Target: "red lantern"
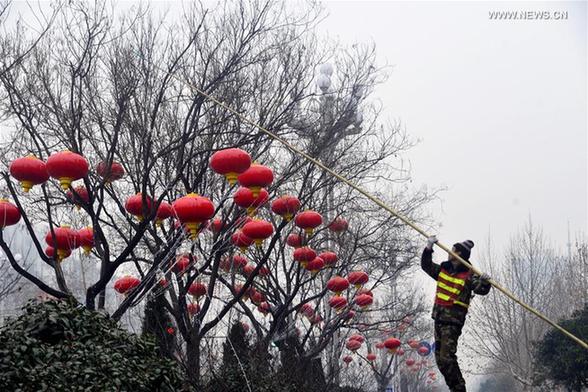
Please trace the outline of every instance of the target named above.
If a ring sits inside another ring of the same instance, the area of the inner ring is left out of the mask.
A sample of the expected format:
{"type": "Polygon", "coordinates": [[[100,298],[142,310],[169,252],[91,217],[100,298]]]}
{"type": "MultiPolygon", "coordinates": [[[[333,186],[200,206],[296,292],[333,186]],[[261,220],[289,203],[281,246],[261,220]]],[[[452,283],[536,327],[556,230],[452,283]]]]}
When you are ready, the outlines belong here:
{"type": "Polygon", "coordinates": [[[356,334],[354,334],[347,339],[350,340],[356,340],[362,343],[366,340],[365,339],[362,335],[356,334]]]}
{"type": "Polygon", "coordinates": [[[358,296],[363,294],[368,295],[373,298],[373,294],[371,290],[366,289],[362,288],[357,291],[356,294],[358,296]]]}
{"type": "Polygon", "coordinates": [[[265,301],[266,299],[264,295],[258,291],[253,288],[252,287],[249,295],[253,303],[258,305],[265,301]]]}
{"type": "Polygon", "coordinates": [[[308,263],[316,258],[316,252],[312,249],[308,247],[301,247],[303,248],[299,248],[294,251],[293,256],[294,260],[298,262],[304,267],[306,267],[307,263],[308,263]]]}
{"type": "Polygon", "coordinates": [[[85,227],[87,228],[83,228],[78,231],[78,237],[80,245],[83,249],[84,250],[84,254],[88,255],[93,247],[94,247],[94,237],[93,228],[91,227],[85,227]]]}
{"type": "Polygon", "coordinates": [[[360,294],[362,295],[358,295],[355,299],[355,303],[363,309],[364,309],[373,303],[373,299],[372,296],[365,294],[360,294]]]}
{"type": "Polygon", "coordinates": [[[166,287],[168,284],[167,278],[163,277],[158,281],[160,282],[158,282],[161,287],[166,287]]]}
{"type": "Polygon", "coordinates": [[[215,152],[210,159],[210,167],[217,173],[223,175],[231,185],[235,184],[239,174],[245,172],[251,166],[251,156],[246,152],[237,148],[230,148],[215,152]]]}
{"type": "Polygon", "coordinates": [[[162,221],[171,217],[172,217],[174,211],[173,210],[172,205],[164,201],[162,201],[159,206],[157,210],[156,217],[156,225],[159,226],[161,225],[162,221]]]}
{"type": "Polygon", "coordinates": [[[254,241],[259,248],[265,239],[269,238],[273,233],[274,229],[271,223],[264,220],[254,220],[245,224],[242,229],[242,233],[254,241]]]}
{"type": "Polygon", "coordinates": [[[268,314],[270,312],[271,308],[271,307],[268,302],[264,301],[258,305],[258,311],[264,315],[264,316],[268,314]]]}
{"type": "Polygon", "coordinates": [[[253,195],[256,199],[259,194],[261,188],[268,187],[273,181],[273,173],[271,169],[265,166],[253,163],[248,169],[238,176],[238,181],[241,186],[249,188],[253,193],[253,195]]]}
{"type": "Polygon", "coordinates": [[[288,246],[295,247],[293,248],[298,248],[302,246],[302,237],[298,234],[293,233],[293,234],[288,235],[286,242],[288,246]]]}
{"type": "Polygon", "coordinates": [[[343,361],[348,365],[353,361],[353,358],[350,356],[348,355],[343,357],[343,361]]]}
{"type": "Polygon", "coordinates": [[[300,308],[299,313],[301,313],[307,317],[309,318],[313,317],[315,312],[313,306],[309,303],[304,303],[300,308]]]}
{"type": "Polygon", "coordinates": [[[286,195],[281,197],[277,199],[272,202],[271,207],[272,211],[278,215],[282,216],[286,221],[290,221],[295,214],[297,213],[301,206],[299,199],[293,196],[286,195]]]}
{"type": "Polygon", "coordinates": [[[324,261],[326,265],[331,266],[335,264],[338,260],[338,257],[336,253],[330,251],[326,251],[321,253],[318,257],[322,258],[324,261]]]}
{"type": "Polygon", "coordinates": [[[342,291],[347,290],[349,286],[349,283],[347,279],[339,276],[336,276],[332,278],[327,282],[327,288],[338,296],[340,295],[342,291]]]}
{"type": "Polygon", "coordinates": [[[15,225],[20,220],[21,216],[19,209],[11,203],[6,199],[0,199],[0,230],[8,226],[15,225]]]}
{"type": "Polygon", "coordinates": [[[361,346],[362,344],[363,343],[357,340],[348,340],[347,344],[346,345],[347,349],[348,349],[353,352],[357,351],[361,346]]]}
{"type": "Polygon", "coordinates": [[[186,271],[187,271],[190,266],[191,262],[189,257],[185,255],[180,255],[176,257],[176,262],[173,267],[173,270],[177,273],[182,273],[186,271]]]}
{"type": "Polygon", "coordinates": [[[167,331],[168,334],[173,335],[175,333],[175,329],[172,327],[168,327],[166,331],[167,331]]]}
{"type": "Polygon", "coordinates": [[[232,243],[236,246],[243,252],[252,244],[253,244],[254,240],[246,235],[240,230],[238,230],[232,235],[231,239],[232,243]]]}
{"type": "Polygon", "coordinates": [[[89,193],[85,186],[81,185],[74,188],[72,193],[72,188],[66,192],[66,198],[79,209],[81,200],[84,204],[89,204],[90,200],[89,193]],[[74,194],[75,191],[75,196],[74,194]]]}
{"type": "Polygon", "coordinates": [[[335,218],[328,226],[328,228],[332,231],[336,233],[340,233],[347,230],[348,228],[348,223],[345,219],[341,218],[335,218]]]}
{"type": "Polygon", "coordinates": [[[270,270],[265,266],[262,266],[259,270],[258,272],[260,276],[264,277],[269,275],[270,274],[270,270]]]}
{"type": "Polygon", "coordinates": [[[329,299],[328,303],[330,307],[335,309],[339,311],[344,308],[347,304],[348,302],[345,297],[339,296],[334,296],[329,299]]]}
{"type": "Polygon", "coordinates": [[[322,258],[318,257],[315,257],[312,261],[308,262],[305,268],[312,273],[313,277],[315,275],[323,269],[325,265],[325,263],[322,258]]]}
{"type": "Polygon", "coordinates": [[[188,289],[188,293],[198,299],[202,296],[206,295],[207,293],[207,286],[204,284],[199,282],[195,282],[190,285],[188,289]]]}
{"type": "Polygon", "coordinates": [[[81,155],[68,151],[63,151],[51,155],[47,160],[46,166],[48,174],[53,178],[58,179],[63,190],[69,189],[73,181],[83,178],[87,175],[89,167],[87,160],[81,155]]]}
{"type": "Polygon", "coordinates": [[[232,256],[232,263],[233,267],[237,269],[240,268],[244,267],[247,263],[247,259],[240,255],[236,254],[232,256]]]}
{"type": "Polygon", "coordinates": [[[112,161],[109,169],[107,162],[100,162],[97,166],[96,171],[99,176],[103,178],[108,183],[121,179],[124,175],[125,171],[122,165],[118,162],[112,161]]]}
{"type": "Polygon", "coordinates": [[[191,193],[177,200],[173,204],[173,208],[176,215],[182,224],[184,224],[190,231],[192,240],[197,237],[201,223],[209,219],[214,215],[215,209],[214,205],[208,198],[200,196],[194,193],[191,193]]]}
{"type": "Polygon", "coordinates": [[[377,357],[376,354],[370,353],[368,353],[366,359],[367,357],[367,360],[371,362],[371,361],[375,361],[377,357]]]}
{"type": "Polygon", "coordinates": [[[187,306],[187,310],[190,315],[194,315],[200,312],[200,305],[197,303],[188,303],[187,306]]]}
{"type": "Polygon", "coordinates": [[[419,342],[416,340],[412,339],[407,341],[408,345],[413,349],[417,349],[419,346],[419,342]]]}
{"type": "Polygon", "coordinates": [[[384,346],[390,351],[388,352],[394,353],[394,352],[401,344],[400,340],[399,340],[395,338],[389,338],[384,341],[384,346]]]}
{"type": "Polygon", "coordinates": [[[240,207],[246,209],[249,215],[251,216],[255,215],[256,210],[257,210],[269,201],[269,193],[264,188],[260,189],[259,193],[256,198],[250,188],[240,187],[234,195],[233,198],[234,202],[240,207]]]}
{"type": "Polygon", "coordinates": [[[144,213],[148,216],[151,214],[153,206],[153,200],[148,196],[145,197],[145,204],[143,204],[143,195],[139,193],[128,198],[125,204],[125,208],[127,212],[136,217],[138,221],[142,221],[145,218],[144,213]]]}
{"type": "Polygon", "coordinates": [[[311,235],[316,228],[322,224],[322,216],[318,213],[314,211],[308,210],[297,215],[295,219],[295,224],[302,229],[304,229],[307,235],[311,235]]]}
{"type": "Polygon", "coordinates": [[[429,354],[431,350],[426,347],[422,346],[423,347],[419,347],[417,351],[420,355],[425,356],[429,354]]]}
{"type": "Polygon", "coordinates": [[[404,350],[402,348],[398,348],[396,352],[396,355],[399,356],[403,356],[404,354],[404,350]]]}
{"type": "Polygon", "coordinates": [[[138,278],[128,275],[122,277],[115,281],[114,288],[118,293],[122,294],[126,294],[131,290],[138,286],[140,284],[140,280],[138,278]]]}
{"type": "Polygon", "coordinates": [[[368,282],[369,278],[368,274],[362,271],[354,271],[350,273],[349,273],[348,277],[349,283],[354,284],[357,289],[358,289],[364,284],[368,282]]]}
{"type": "Polygon", "coordinates": [[[46,243],[51,247],[57,249],[57,253],[58,255],[57,260],[60,261],[67,256],[68,252],[71,254],[71,250],[77,248],[79,244],[78,234],[68,226],[63,226],[61,227],[54,227],[53,231],[55,235],[54,237],[50,231],[48,232],[45,238],[46,243]]]}
{"type": "MultiPolygon", "coordinates": [[[[233,293],[235,297],[239,296],[243,290],[243,285],[241,284],[235,284],[233,287],[233,293]]],[[[241,298],[245,301],[247,300],[247,292],[245,292],[241,298]]]]}
{"type": "Polygon", "coordinates": [[[255,264],[251,263],[249,263],[243,267],[243,274],[246,276],[248,276],[252,274],[256,267],[255,264]]]}
{"type": "Polygon", "coordinates": [[[30,154],[29,156],[16,159],[11,163],[9,169],[10,173],[15,179],[19,181],[24,192],[28,192],[35,185],[39,185],[45,182],[49,179],[49,175],[47,172],[46,164],[41,160],[30,154]]]}
{"type": "MultiPolygon", "coordinates": [[[[45,250],[45,254],[49,257],[51,258],[55,258],[55,250],[53,247],[49,246],[47,246],[45,250]]],[[[69,250],[62,252],[62,254],[61,259],[56,260],[59,261],[60,261],[70,256],[72,252],[71,250],[69,250]]]]}
{"type": "Polygon", "coordinates": [[[354,310],[349,310],[345,313],[344,318],[346,320],[350,320],[354,318],[356,313],[354,310]]]}
{"type": "Polygon", "coordinates": [[[411,358],[408,358],[406,361],[406,365],[409,366],[409,367],[414,365],[415,364],[415,360],[411,358]]]}
{"type": "Polygon", "coordinates": [[[383,343],[381,342],[379,343],[378,343],[375,345],[377,349],[381,349],[385,348],[383,343]]]}
{"type": "Polygon", "coordinates": [[[208,228],[214,233],[219,233],[224,227],[224,222],[219,218],[215,218],[211,223],[208,228]]]}

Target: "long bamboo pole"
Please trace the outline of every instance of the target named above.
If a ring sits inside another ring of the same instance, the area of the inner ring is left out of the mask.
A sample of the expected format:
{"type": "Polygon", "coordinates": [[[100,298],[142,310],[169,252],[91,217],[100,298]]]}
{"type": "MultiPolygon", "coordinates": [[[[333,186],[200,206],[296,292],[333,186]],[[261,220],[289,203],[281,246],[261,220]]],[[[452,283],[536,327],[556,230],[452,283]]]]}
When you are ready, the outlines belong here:
{"type": "MultiPolygon", "coordinates": [[[[377,205],[385,210],[428,239],[430,235],[407,218],[361,187],[352,182],[323,164],[319,161],[292,145],[282,138],[253,121],[238,112],[204,91],[186,81],[183,81],[173,73],[172,75],[175,79],[188,85],[191,89],[217,105],[232,113],[246,123],[251,125],[280,143],[291,151],[303,157],[310,162],[319,167],[337,179],[355,190],[377,205]]],[[[588,344],[565,329],[540,312],[516,297],[508,290],[493,280],[489,280],[490,284],[518,304],[552,326],[584,348],[588,350],[588,344]]],[[[449,248],[441,243],[436,243],[440,248],[452,255],[464,265],[476,274],[481,275],[481,271],[474,267],[449,248]]]]}

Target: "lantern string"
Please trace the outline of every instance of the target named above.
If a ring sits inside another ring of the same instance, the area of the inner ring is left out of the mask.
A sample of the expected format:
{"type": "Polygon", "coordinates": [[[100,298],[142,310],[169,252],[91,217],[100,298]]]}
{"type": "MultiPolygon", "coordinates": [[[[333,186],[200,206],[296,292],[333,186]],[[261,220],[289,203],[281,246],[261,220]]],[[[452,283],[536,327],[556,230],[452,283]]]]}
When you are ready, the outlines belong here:
{"type": "MultiPolygon", "coordinates": [[[[236,116],[242,121],[252,126],[281,144],[292,152],[301,156],[311,163],[328,173],[341,182],[345,184],[364,196],[375,204],[400,220],[426,238],[431,236],[406,217],[366,190],[322,163],[318,159],[314,158],[300,149],[294,146],[281,137],[240,113],[236,110],[187,81],[182,79],[175,74],[168,71],[170,76],[181,83],[184,83],[194,91],[210,101],[236,116]]],[[[574,341],[584,348],[588,350],[588,344],[568,331],[539,311],[518,298],[509,290],[502,286],[496,281],[489,279],[489,283],[512,300],[574,341]]],[[[482,272],[473,266],[458,254],[442,243],[438,242],[435,244],[446,252],[451,255],[474,273],[482,276],[482,272]]]]}

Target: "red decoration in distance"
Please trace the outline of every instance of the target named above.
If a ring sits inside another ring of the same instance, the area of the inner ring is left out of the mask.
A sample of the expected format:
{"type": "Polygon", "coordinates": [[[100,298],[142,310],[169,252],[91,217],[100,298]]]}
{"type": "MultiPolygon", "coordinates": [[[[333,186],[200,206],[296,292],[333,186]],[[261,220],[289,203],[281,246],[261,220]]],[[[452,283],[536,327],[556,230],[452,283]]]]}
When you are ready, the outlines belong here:
{"type": "Polygon", "coordinates": [[[108,183],[121,179],[124,175],[125,171],[123,167],[120,163],[113,161],[111,162],[110,169],[105,161],[98,163],[96,170],[97,174],[101,177],[108,183]]]}
{"type": "Polygon", "coordinates": [[[286,221],[290,221],[295,214],[297,213],[301,206],[299,199],[293,196],[286,195],[281,197],[277,199],[272,202],[271,207],[272,211],[278,215],[282,216],[286,221]]]}
{"type": "Polygon", "coordinates": [[[125,209],[132,215],[136,217],[138,221],[142,221],[145,217],[144,212],[149,215],[151,214],[153,206],[153,202],[150,196],[145,196],[145,204],[143,204],[143,195],[139,193],[128,198],[125,204],[125,209]]]}

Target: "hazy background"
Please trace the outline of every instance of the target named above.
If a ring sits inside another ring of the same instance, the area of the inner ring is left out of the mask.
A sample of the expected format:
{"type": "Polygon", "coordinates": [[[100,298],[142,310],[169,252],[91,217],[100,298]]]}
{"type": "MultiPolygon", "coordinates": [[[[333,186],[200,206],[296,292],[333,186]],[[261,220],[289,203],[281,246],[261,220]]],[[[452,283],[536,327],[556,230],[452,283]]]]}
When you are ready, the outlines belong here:
{"type": "Polygon", "coordinates": [[[388,116],[401,121],[409,134],[421,141],[410,153],[415,185],[444,186],[448,189],[441,194],[441,201],[435,204],[435,216],[442,225],[438,232],[441,241],[450,244],[470,238],[477,243],[479,252],[489,232],[497,249],[506,246],[509,236],[531,216],[534,222],[544,227],[546,235],[563,248],[567,240],[567,226],[569,221],[573,239],[576,232],[585,232],[587,224],[587,155],[586,2],[407,2],[385,1],[326,1],[325,6],[330,14],[322,24],[329,35],[343,42],[375,42],[380,61],[390,65],[390,78],[377,92],[388,116]],[[542,20],[498,21],[489,19],[489,11],[568,11],[568,20],[542,20]]]}

